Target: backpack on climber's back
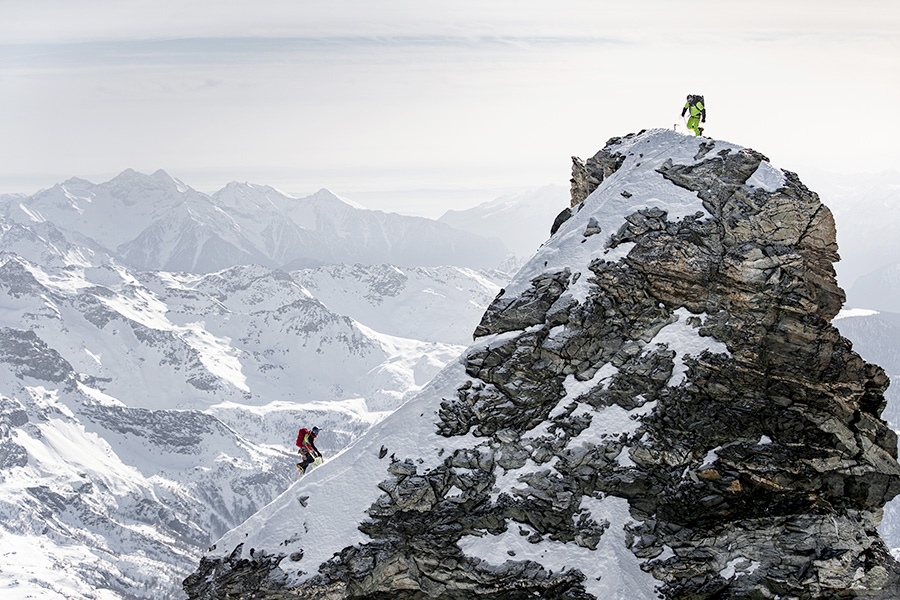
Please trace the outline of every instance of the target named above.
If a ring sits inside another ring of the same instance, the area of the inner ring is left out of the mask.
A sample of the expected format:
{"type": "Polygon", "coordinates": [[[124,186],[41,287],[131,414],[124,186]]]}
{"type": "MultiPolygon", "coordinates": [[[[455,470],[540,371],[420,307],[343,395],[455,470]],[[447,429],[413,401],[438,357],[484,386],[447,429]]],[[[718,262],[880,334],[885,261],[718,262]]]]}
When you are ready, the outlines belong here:
{"type": "Polygon", "coordinates": [[[312,433],[308,429],[304,427],[299,430],[298,435],[296,442],[296,447],[302,447],[304,443],[304,439],[307,434],[312,433]]]}

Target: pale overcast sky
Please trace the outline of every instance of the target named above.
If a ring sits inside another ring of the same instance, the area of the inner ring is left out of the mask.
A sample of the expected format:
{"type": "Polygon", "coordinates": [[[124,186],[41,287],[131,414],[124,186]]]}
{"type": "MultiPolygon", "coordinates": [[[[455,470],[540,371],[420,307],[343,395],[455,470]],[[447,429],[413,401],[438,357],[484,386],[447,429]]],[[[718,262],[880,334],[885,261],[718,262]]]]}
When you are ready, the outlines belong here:
{"type": "Polygon", "coordinates": [[[225,0],[0,0],[0,192],[33,192],[75,175],[100,183],[129,167],[148,174],[161,168],[198,190],[213,191],[234,180],[269,184],[291,193],[308,193],[325,186],[352,199],[371,199],[374,208],[437,216],[466,195],[448,195],[449,206],[389,205],[387,190],[498,190],[568,184],[571,154],[588,158],[611,137],[652,127],[685,128],[679,114],[687,93],[704,93],[708,107],[707,134],[767,153],[775,165],[799,172],[812,167],[846,172],[900,169],[900,0],[718,0],[544,1],[256,0],[250,3],[225,0]]]}

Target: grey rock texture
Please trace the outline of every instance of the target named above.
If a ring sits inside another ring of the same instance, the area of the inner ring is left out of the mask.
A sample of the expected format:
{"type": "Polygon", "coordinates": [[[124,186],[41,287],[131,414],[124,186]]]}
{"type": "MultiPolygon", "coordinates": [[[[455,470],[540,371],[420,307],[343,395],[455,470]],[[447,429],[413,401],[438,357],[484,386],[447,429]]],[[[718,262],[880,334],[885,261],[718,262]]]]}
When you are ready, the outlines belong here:
{"type": "Polygon", "coordinates": [[[790,172],[781,173],[777,185],[760,184],[761,174],[774,172],[760,153],[705,139],[693,140],[668,132],[652,131],[613,139],[586,164],[575,160],[570,221],[560,224],[559,236],[578,231],[585,243],[605,239],[587,264],[549,265],[554,256],[573,250],[561,243],[547,252],[546,270],[496,297],[475,332],[477,341],[464,356],[466,378],[442,404],[435,432],[449,440],[469,434],[479,441],[469,448],[450,449],[442,465],[421,470],[414,457],[393,457],[379,497],[359,527],[372,541],[345,548],[297,586],[286,581],[290,556],[266,554],[255,562],[235,555],[205,560],[183,586],[190,598],[424,599],[503,598],[587,599],[596,597],[579,568],[554,569],[533,560],[511,558],[498,567],[465,554],[458,544],[463,537],[518,531],[535,545],[547,539],[594,551],[612,526],[582,509],[585,499],[615,498],[627,500],[631,521],[624,525],[627,550],[658,583],[655,594],[669,600],[900,598],[900,570],[876,531],[884,504],[900,492],[897,438],[881,418],[888,379],[882,369],[861,359],[830,322],[844,301],[831,264],[838,259],[832,213],[790,172]],[[633,425],[578,445],[573,441],[614,411],[627,413],[633,425]],[[676,325],[710,347],[687,353],[661,331],[676,325]],[[604,230],[611,197],[627,199],[632,207],[616,231],[604,230]],[[698,198],[704,210],[672,217],[678,198],[698,198]],[[511,492],[498,482],[530,461],[542,467],[521,474],[511,492]],[[642,167],[644,146],[676,156],[642,167]],[[633,173],[653,185],[619,190],[633,173]],[[672,212],[660,205],[661,190],[672,197],[672,212]],[[699,144],[685,160],[681,150],[686,143],[699,144]]]}
{"type": "Polygon", "coordinates": [[[620,138],[612,138],[603,149],[599,151],[592,157],[584,161],[577,157],[573,156],[572,177],[570,181],[571,207],[575,207],[586,199],[603,181],[607,177],[618,170],[624,162],[625,155],[610,150],[620,138]]]}

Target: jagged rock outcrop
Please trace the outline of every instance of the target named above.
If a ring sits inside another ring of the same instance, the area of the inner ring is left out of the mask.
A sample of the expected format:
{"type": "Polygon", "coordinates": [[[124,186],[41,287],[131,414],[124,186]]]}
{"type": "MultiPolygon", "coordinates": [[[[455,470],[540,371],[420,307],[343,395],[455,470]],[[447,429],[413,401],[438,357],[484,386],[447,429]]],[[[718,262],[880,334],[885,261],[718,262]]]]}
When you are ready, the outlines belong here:
{"type": "Polygon", "coordinates": [[[575,207],[582,202],[602,183],[604,179],[617,171],[624,162],[625,154],[610,152],[607,149],[613,146],[621,138],[613,138],[608,142],[606,147],[597,152],[594,156],[584,161],[577,157],[573,156],[572,177],[570,181],[571,207],[575,207]]]}
{"type": "Polygon", "coordinates": [[[297,552],[321,541],[314,532],[285,533],[284,549],[270,548],[256,566],[238,550],[224,558],[206,558],[184,587],[190,598],[426,599],[501,598],[588,599],[887,599],[900,597],[900,569],[875,531],[885,503],[900,492],[897,438],[880,417],[888,380],[881,368],[863,361],[830,323],[844,300],[831,264],[838,259],[832,214],[795,174],[774,169],[761,153],[724,143],[657,130],[613,139],[574,176],[572,216],[489,307],[465,356],[455,395],[442,396],[434,425],[439,461],[423,447],[420,455],[392,455],[379,495],[358,527],[368,541],[344,546],[323,564],[305,564],[297,552]],[[552,550],[561,546],[564,560],[552,562],[552,550]]]}

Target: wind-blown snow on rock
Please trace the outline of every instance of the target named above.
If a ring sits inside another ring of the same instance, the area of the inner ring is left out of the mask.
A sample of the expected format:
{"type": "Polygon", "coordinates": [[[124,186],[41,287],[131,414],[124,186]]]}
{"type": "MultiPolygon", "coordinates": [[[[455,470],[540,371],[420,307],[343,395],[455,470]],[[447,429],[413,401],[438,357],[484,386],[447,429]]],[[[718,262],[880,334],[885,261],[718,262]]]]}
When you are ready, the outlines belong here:
{"type": "Polygon", "coordinates": [[[589,161],[575,161],[572,208],[555,222],[555,233],[488,308],[475,332],[476,342],[417,395],[337,457],[311,473],[246,522],[220,539],[183,586],[191,598],[548,598],[552,599],[895,598],[900,594],[900,569],[875,531],[884,504],[900,492],[897,438],[881,418],[888,381],[882,369],[861,359],[830,323],[844,302],[831,265],[838,258],[832,215],[793,173],[774,168],[762,154],[732,144],[657,130],[613,139],[589,161]]]}

